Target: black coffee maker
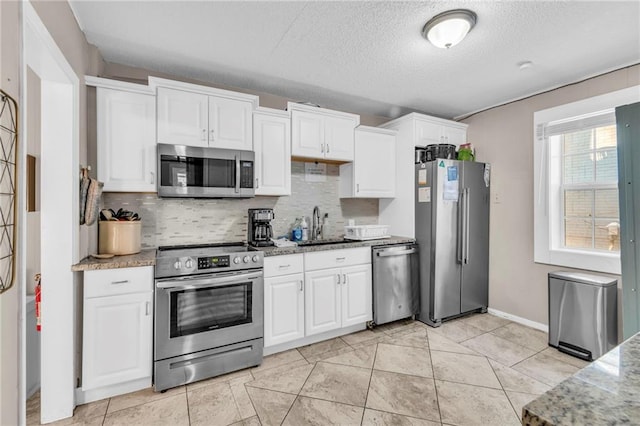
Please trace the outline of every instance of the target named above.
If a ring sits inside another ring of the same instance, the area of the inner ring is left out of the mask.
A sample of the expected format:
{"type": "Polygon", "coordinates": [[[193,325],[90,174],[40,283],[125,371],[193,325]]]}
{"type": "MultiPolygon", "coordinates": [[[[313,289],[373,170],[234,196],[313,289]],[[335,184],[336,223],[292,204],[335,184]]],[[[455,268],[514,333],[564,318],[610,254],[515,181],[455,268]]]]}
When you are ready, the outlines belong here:
{"type": "Polygon", "coordinates": [[[250,245],[258,247],[273,246],[274,244],[271,240],[273,234],[272,227],[270,223],[274,218],[274,214],[273,209],[266,208],[248,209],[248,242],[250,245]]]}

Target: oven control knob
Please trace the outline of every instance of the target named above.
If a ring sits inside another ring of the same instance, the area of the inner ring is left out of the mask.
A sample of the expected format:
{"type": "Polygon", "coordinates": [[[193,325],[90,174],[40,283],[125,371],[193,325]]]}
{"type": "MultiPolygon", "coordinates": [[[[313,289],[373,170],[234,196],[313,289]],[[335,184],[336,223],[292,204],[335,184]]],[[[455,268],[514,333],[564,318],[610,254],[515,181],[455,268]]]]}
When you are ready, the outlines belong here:
{"type": "Polygon", "coordinates": [[[244,264],[245,263],[248,263],[250,259],[249,256],[245,256],[243,259],[244,264]]]}
{"type": "Polygon", "coordinates": [[[255,255],[252,257],[252,261],[254,262],[258,262],[259,258],[257,255],[255,255]]]}
{"type": "Polygon", "coordinates": [[[240,263],[240,259],[239,257],[235,257],[233,260],[234,264],[236,264],[240,263]]]}
{"type": "Polygon", "coordinates": [[[189,269],[193,268],[194,264],[193,265],[193,260],[191,259],[187,259],[185,263],[185,267],[188,269],[189,269]]]}
{"type": "Polygon", "coordinates": [[[174,268],[177,270],[180,270],[182,267],[182,265],[180,261],[176,261],[174,264],[174,268]]]}

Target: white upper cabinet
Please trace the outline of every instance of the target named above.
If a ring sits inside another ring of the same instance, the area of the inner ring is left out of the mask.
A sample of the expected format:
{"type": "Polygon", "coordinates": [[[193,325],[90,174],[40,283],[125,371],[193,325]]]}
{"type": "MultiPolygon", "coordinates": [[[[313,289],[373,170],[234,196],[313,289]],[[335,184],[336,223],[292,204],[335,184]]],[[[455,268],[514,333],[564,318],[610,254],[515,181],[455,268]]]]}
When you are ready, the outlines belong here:
{"type": "Polygon", "coordinates": [[[98,86],[103,79],[94,78],[86,83],[97,86],[96,92],[97,178],[104,183],[103,191],[116,192],[156,192],[156,183],[155,96],[149,93],[147,87],[128,83],[114,84],[109,88],[98,86]]]}
{"type": "Polygon", "coordinates": [[[467,125],[437,118],[420,115],[415,120],[415,146],[423,147],[432,144],[452,144],[457,146],[466,143],[466,133],[467,125]]]}
{"type": "Polygon", "coordinates": [[[258,105],[258,96],[250,95],[202,86],[151,77],[149,81],[150,86],[157,89],[157,102],[158,108],[157,115],[158,143],[245,150],[253,150],[252,129],[252,112],[258,105]]]}
{"type": "Polygon", "coordinates": [[[355,131],[355,146],[353,163],[340,165],[340,198],[394,198],[396,190],[396,164],[395,160],[396,138],[396,131],[364,126],[359,126],[355,131]]]}
{"type": "Polygon", "coordinates": [[[253,119],[253,137],[255,157],[255,195],[269,195],[278,196],[291,194],[291,159],[290,116],[285,112],[263,108],[259,108],[254,112],[253,119]]]}
{"type": "Polygon", "coordinates": [[[293,103],[288,103],[288,109],[291,113],[292,141],[291,155],[295,157],[341,161],[353,161],[354,155],[354,130],[360,120],[358,115],[293,103]]]}
{"type": "Polygon", "coordinates": [[[253,105],[249,102],[241,101],[225,98],[221,98],[209,96],[209,145],[213,147],[232,149],[249,150],[253,150],[252,133],[252,119],[253,105]]]}
{"type": "Polygon", "coordinates": [[[158,143],[175,144],[208,147],[208,96],[200,94],[159,87],[157,95],[157,111],[158,143]]]}

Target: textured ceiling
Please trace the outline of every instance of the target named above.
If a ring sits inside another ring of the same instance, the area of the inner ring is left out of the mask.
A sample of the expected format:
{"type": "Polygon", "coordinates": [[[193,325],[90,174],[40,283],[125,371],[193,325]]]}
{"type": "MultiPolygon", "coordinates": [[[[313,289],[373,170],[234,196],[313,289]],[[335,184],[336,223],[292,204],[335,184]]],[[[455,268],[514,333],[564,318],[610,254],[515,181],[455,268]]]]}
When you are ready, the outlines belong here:
{"type": "Polygon", "coordinates": [[[77,19],[89,42],[97,46],[106,61],[145,68],[215,83],[266,92],[298,100],[356,112],[395,117],[410,111],[418,111],[447,118],[457,117],[622,67],[640,62],[640,1],[471,1],[396,2],[392,1],[330,2],[325,1],[297,2],[135,1],[70,1],[77,19]],[[467,7],[478,14],[478,23],[463,42],[449,50],[438,49],[421,37],[421,29],[427,20],[441,11],[467,7]],[[534,66],[521,70],[517,65],[523,61],[531,61],[534,66]]]}

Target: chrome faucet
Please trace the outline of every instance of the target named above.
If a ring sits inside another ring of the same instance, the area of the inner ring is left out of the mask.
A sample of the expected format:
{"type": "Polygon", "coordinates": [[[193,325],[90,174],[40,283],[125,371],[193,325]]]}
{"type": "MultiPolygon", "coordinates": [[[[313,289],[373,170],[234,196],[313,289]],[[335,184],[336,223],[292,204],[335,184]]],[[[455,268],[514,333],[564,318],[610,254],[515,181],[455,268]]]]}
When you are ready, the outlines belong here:
{"type": "Polygon", "coordinates": [[[322,233],[322,226],[320,222],[320,212],[318,206],[315,206],[313,211],[312,224],[312,229],[311,240],[317,240],[322,233]]]}

